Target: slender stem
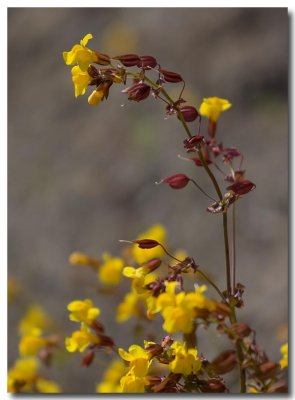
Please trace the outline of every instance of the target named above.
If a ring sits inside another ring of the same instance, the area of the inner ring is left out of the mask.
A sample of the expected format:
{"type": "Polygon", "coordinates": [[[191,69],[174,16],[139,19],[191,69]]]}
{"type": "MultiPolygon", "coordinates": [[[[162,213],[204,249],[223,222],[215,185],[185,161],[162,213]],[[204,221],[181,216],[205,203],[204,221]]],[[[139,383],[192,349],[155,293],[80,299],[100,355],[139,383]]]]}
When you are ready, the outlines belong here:
{"type": "Polygon", "coordinates": [[[203,156],[201,149],[199,147],[198,152],[198,154],[201,162],[206,171],[210,178],[214,186],[220,200],[221,201],[223,196],[219,186],[215,178],[203,156]]]}
{"type": "Polygon", "coordinates": [[[183,335],[183,339],[186,344],[188,349],[192,348],[196,348],[197,344],[197,336],[196,334],[197,324],[194,320],[192,331],[188,333],[184,333],[183,335]]]}
{"type": "Polygon", "coordinates": [[[197,271],[203,276],[205,280],[207,280],[209,284],[213,287],[225,303],[226,301],[226,299],[219,288],[217,286],[203,271],[198,268],[198,270],[197,271]]]}
{"type": "Polygon", "coordinates": [[[223,214],[223,222],[224,242],[225,247],[226,265],[227,285],[228,296],[229,295],[230,295],[232,291],[231,290],[231,273],[230,260],[229,245],[228,232],[227,213],[227,209],[223,214]]]}
{"type": "Polygon", "coordinates": [[[216,202],[216,199],[215,199],[208,194],[198,185],[196,181],[190,178],[190,180],[204,195],[215,202],[216,202]]]}
{"type": "Polygon", "coordinates": [[[232,206],[232,278],[233,282],[232,285],[233,291],[235,291],[235,287],[236,283],[235,284],[236,278],[236,218],[235,205],[235,201],[232,206]]]}
{"type": "MultiPolygon", "coordinates": [[[[243,358],[244,360],[243,353],[243,345],[241,341],[242,340],[237,340],[236,345],[237,357],[238,357],[240,373],[240,387],[241,393],[246,393],[246,372],[244,368],[243,367],[243,358]]],[[[237,323],[237,320],[234,307],[232,307],[232,313],[230,317],[230,320],[232,324],[237,323]]]]}

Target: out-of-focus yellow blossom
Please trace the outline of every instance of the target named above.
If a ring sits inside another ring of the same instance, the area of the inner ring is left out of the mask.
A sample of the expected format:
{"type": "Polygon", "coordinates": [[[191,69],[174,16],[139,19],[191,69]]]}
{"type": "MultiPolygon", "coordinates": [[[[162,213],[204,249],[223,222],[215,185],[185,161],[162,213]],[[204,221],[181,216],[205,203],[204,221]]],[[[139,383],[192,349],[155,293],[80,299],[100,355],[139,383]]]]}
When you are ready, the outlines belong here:
{"type": "Polygon", "coordinates": [[[125,295],[123,302],[120,303],[117,308],[116,320],[120,323],[124,322],[133,316],[138,317],[140,316],[140,310],[139,305],[138,303],[142,301],[140,297],[137,293],[131,292],[125,295]]]}
{"type": "Polygon", "coordinates": [[[115,257],[111,257],[108,253],[104,253],[103,256],[103,264],[99,267],[98,272],[98,277],[100,281],[104,284],[109,285],[117,285],[119,284],[121,280],[122,270],[125,264],[123,260],[121,258],[115,257]]]}
{"type": "Polygon", "coordinates": [[[218,97],[211,97],[209,98],[204,98],[202,103],[199,109],[200,114],[203,116],[216,123],[220,116],[223,111],[225,111],[231,107],[232,105],[227,99],[223,99],[218,97]]]}
{"type": "Polygon", "coordinates": [[[100,310],[98,308],[94,307],[93,306],[93,302],[89,299],[85,299],[87,300],[75,300],[68,304],[67,309],[71,312],[68,318],[72,321],[79,322],[83,322],[87,324],[91,324],[100,314],[100,310]]]}
{"type": "Polygon", "coordinates": [[[93,91],[88,98],[88,102],[90,105],[97,106],[103,99],[104,95],[105,95],[103,90],[101,90],[97,89],[93,91]]]}
{"type": "Polygon", "coordinates": [[[65,341],[65,344],[66,348],[69,352],[73,352],[77,351],[82,352],[90,345],[93,344],[95,345],[100,343],[100,338],[96,335],[94,335],[88,327],[83,323],[81,325],[81,329],[78,331],[73,332],[71,337],[67,337],[65,341]]]}
{"type": "Polygon", "coordinates": [[[37,355],[37,354],[41,348],[46,347],[46,346],[48,342],[45,338],[41,337],[39,333],[35,334],[26,335],[22,336],[19,343],[19,352],[21,356],[32,356],[37,355]]]}
{"type": "Polygon", "coordinates": [[[42,378],[38,378],[36,382],[36,389],[41,393],[61,393],[61,390],[59,386],[56,382],[42,378]]]}
{"type": "Polygon", "coordinates": [[[107,369],[104,374],[102,380],[99,384],[96,385],[96,392],[99,393],[117,393],[121,392],[120,381],[120,380],[126,373],[128,369],[122,360],[116,360],[112,361],[107,369]]]}
{"type": "Polygon", "coordinates": [[[87,71],[82,71],[79,66],[74,66],[71,71],[73,84],[74,84],[75,93],[75,97],[77,97],[80,95],[84,95],[88,86],[88,85],[91,81],[92,78],[90,76],[87,71]]]}
{"type": "Polygon", "coordinates": [[[198,309],[205,309],[211,311],[212,311],[216,308],[215,304],[217,304],[215,302],[205,297],[203,294],[207,289],[207,285],[201,285],[203,286],[196,287],[195,292],[190,292],[186,294],[183,300],[183,305],[188,308],[193,310],[195,314],[196,318],[198,315],[198,309]]]}
{"type": "Polygon", "coordinates": [[[281,346],[280,350],[283,356],[279,363],[280,363],[281,370],[287,367],[288,367],[288,343],[285,343],[285,344],[281,346]]]}
{"type": "Polygon", "coordinates": [[[123,348],[119,348],[118,352],[121,358],[124,360],[129,362],[130,372],[131,372],[137,377],[142,377],[146,375],[150,364],[151,362],[149,359],[149,355],[143,348],[138,345],[131,345],[129,348],[129,352],[126,352],[123,348]]]}
{"type": "MultiPolygon", "coordinates": [[[[161,247],[159,246],[149,249],[142,249],[135,245],[132,250],[132,254],[137,263],[141,264],[153,258],[159,258],[164,257],[165,253],[161,247]]],[[[166,232],[165,228],[161,225],[157,224],[152,226],[152,227],[138,236],[135,240],[150,239],[155,240],[165,246],[166,242],[166,232]]]]}
{"type": "Polygon", "coordinates": [[[120,382],[121,390],[122,393],[144,393],[145,391],[145,385],[147,385],[147,380],[143,377],[139,377],[135,375],[131,372],[128,373],[128,374],[122,377],[120,382]]]}
{"type": "Polygon", "coordinates": [[[181,261],[186,260],[184,259],[188,257],[188,256],[187,252],[184,250],[180,249],[178,250],[173,254],[175,258],[181,261]]]}
{"type": "Polygon", "coordinates": [[[258,394],[256,393],[261,393],[259,390],[252,386],[251,386],[247,388],[247,393],[258,394]]]}
{"type": "Polygon", "coordinates": [[[86,71],[89,65],[97,60],[97,57],[95,52],[88,48],[86,46],[89,40],[93,38],[92,34],[88,33],[90,34],[85,35],[83,39],[81,40],[79,44],[74,45],[70,51],[68,52],[63,52],[63,58],[66,64],[69,65],[78,64],[80,68],[82,71],[86,71]]]}
{"type": "Polygon", "coordinates": [[[37,358],[33,357],[27,357],[25,358],[21,358],[16,360],[12,368],[9,369],[8,374],[8,392],[17,392],[21,390],[23,392],[27,392],[32,390],[32,385],[36,379],[39,365],[37,358]]]}
{"type": "Polygon", "coordinates": [[[28,335],[33,334],[37,335],[41,333],[41,331],[48,328],[52,322],[48,316],[44,311],[39,305],[31,305],[20,322],[18,327],[20,335],[28,335]]]}
{"type": "Polygon", "coordinates": [[[19,282],[13,277],[8,277],[7,295],[8,299],[8,303],[10,303],[14,301],[18,296],[21,290],[21,287],[19,282]]]}
{"type": "Polygon", "coordinates": [[[196,373],[201,367],[201,361],[197,358],[197,349],[187,349],[186,344],[178,342],[179,341],[174,341],[172,345],[171,344],[171,349],[173,349],[173,354],[175,357],[173,361],[169,363],[169,368],[171,372],[176,373],[180,373],[184,375],[188,375],[192,373],[196,373]]]}

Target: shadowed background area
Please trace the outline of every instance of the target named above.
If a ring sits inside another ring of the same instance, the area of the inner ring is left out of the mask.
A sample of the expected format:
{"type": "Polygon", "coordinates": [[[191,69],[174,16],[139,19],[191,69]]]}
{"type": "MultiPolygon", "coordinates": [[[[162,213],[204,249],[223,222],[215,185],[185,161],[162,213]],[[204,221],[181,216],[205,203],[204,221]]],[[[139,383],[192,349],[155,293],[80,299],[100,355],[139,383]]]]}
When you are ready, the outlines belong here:
{"type": "MultiPolygon", "coordinates": [[[[166,186],[155,186],[154,182],[175,173],[193,174],[201,185],[212,195],[213,190],[204,171],[178,158],[178,154],[185,155],[182,145],[185,134],[176,117],[165,118],[164,105],[151,97],[141,103],[129,103],[120,86],[113,85],[108,100],[97,107],[88,106],[86,95],[75,99],[69,68],[63,63],[62,54],[89,32],[93,34],[89,47],[111,55],[129,53],[150,54],[157,58],[163,68],[180,73],[187,82],[184,97],[189,103],[198,107],[204,97],[217,96],[229,99],[234,107],[222,115],[218,129],[219,140],[227,146],[236,146],[245,156],[246,177],[257,184],[257,189],[244,197],[237,205],[237,280],[246,286],[244,299],[246,307],[239,312],[240,320],[250,324],[257,331],[257,339],[271,357],[278,361],[280,344],[286,339],[287,307],[288,211],[288,9],[131,9],[127,8],[59,9],[14,9],[8,11],[8,89],[9,245],[9,273],[22,286],[19,300],[11,304],[9,315],[9,364],[17,357],[17,322],[30,302],[40,303],[54,319],[65,336],[77,328],[69,321],[66,306],[73,299],[91,298],[102,310],[102,320],[121,346],[129,346],[134,340],[133,322],[118,327],[114,323],[114,306],[124,297],[124,284],[111,295],[98,295],[95,275],[87,269],[71,267],[68,263],[68,255],[77,249],[98,257],[106,250],[114,255],[120,254],[122,247],[117,239],[132,239],[156,222],[167,227],[170,248],[184,248],[211,276],[221,287],[225,287],[225,272],[221,219],[205,211],[209,201],[192,186],[175,192],[166,186]]],[[[88,369],[79,367],[80,355],[63,357],[52,374],[67,392],[92,393],[104,367],[105,356],[88,369]]],[[[211,359],[221,347],[217,337],[212,331],[200,341],[201,350],[211,359]]],[[[179,85],[167,85],[167,91],[177,96],[179,85]]]]}

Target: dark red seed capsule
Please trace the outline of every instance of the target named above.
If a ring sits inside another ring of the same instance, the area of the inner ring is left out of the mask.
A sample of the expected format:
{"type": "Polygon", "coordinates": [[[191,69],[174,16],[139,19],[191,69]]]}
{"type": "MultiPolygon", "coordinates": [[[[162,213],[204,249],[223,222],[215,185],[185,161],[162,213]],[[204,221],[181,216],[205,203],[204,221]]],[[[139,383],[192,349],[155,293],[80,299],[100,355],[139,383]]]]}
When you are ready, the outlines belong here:
{"type": "Polygon", "coordinates": [[[190,180],[186,175],[182,174],[177,174],[161,180],[159,183],[168,183],[171,188],[176,189],[181,189],[185,187],[188,183],[190,180]]]}
{"type": "Polygon", "coordinates": [[[198,118],[199,114],[196,108],[192,106],[183,106],[179,108],[182,114],[185,121],[188,122],[192,122],[196,120],[198,118]]]}
{"type": "Polygon", "coordinates": [[[118,60],[125,66],[127,67],[136,66],[140,61],[140,59],[138,55],[134,54],[128,54],[124,55],[113,57],[113,59],[118,60]]]}
{"type": "Polygon", "coordinates": [[[165,69],[160,69],[160,71],[163,76],[165,81],[171,83],[175,83],[182,82],[183,80],[180,74],[171,71],[163,70],[165,69]]]}
{"type": "Polygon", "coordinates": [[[143,239],[139,240],[136,240],[132,242],[138,244],[138,247],[144,249],[150,249],[155,247],[159,245],[160,244],[156,241],[151,239],[143,239]]]}
{"type": "Polygon", "coordinates": [[[137,65],[140,68],[148,69],[151,68],[155,68],[157,64],[157,60],[154,57],[150,56],[139,56],[140,60],[137,65]]]}
{"type": "Polygon", "coordinates": [[[147,85],[144,83],[136,83],[130,87],[123,90],[122,92],[128,94],[128,99],[131,100],[139,102],[145,99],[149,96],[151,88],[151,87],[147,85]]]}
{"type": "Polygon", "coordinates": [[[256,185],[250,181],[248,180],[244,180],[237,182],[227,187],[226,189],[229,190],[233,191],[235,194],[239,195],[243,195],[248,193],[256,188],[256,185]]]}

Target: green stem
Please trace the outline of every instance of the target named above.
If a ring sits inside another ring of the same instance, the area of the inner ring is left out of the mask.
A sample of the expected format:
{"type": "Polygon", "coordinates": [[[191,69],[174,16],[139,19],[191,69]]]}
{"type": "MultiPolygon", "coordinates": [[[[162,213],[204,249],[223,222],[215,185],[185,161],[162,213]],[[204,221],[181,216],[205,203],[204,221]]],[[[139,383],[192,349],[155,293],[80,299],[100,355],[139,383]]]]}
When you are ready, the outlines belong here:
{"type": "Polygon", "coordinates": [[[225,303],[226,303],[226,299],[219,288],[218,287],[203,271],[198,268],[197,272],[199,272],[203,277],[216,291],[225,303]]]}
{"type": "MultiPolygon", "coordinates": [[[[237,358],[238,356],[240,375],[240,387],[241,393],[246,393],[246,372],[244,368],[243,367],[243,350],[241,340],[237,340],[236,344],[237,358]]],[[[232,309],[232,313],[230,317],[230,320],[232,324],[237,323],[237,320],[235,310],[233,306],[232,309]]]]}
{"type": "Polygon", "coordinates": [[[227,284],[227,288],[228,296],[231,295],[232,290],[231,289],[231,275],[230,260],[229,245],[228,232],[227,213],[227,209],[223,214],[223,222],[224,242],[225,249],[226,263],[226,268],[227,284]]]}

